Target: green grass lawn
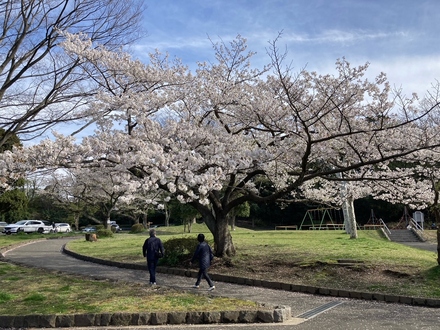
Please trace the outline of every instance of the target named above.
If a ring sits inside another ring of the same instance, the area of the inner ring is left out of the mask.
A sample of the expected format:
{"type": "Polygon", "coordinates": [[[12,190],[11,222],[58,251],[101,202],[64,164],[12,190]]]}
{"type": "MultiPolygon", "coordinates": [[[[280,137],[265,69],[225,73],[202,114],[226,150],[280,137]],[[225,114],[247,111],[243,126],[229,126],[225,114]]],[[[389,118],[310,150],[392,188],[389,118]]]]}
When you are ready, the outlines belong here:
{"type": "MultiPolygon", "coordinates": [[[[440,288],[438,284],[440,273],[436,253],[412,248],[384,239],[377,230],[359,231],[359,239],[351,239],[342,231],[292,231],[278,230],[256,231],[237,227],[232,233],[233,241],[237,250],[236,256],[222,260],[215,260],[210,272],[228,274],[253,278],[284,281],[299,284],[344,289],[348,289],[423,297],[440,297],[440,288]],[[356,267],[341,267],[337,261],[342,259],[349,259],[362,262],[356,267]]],[[[141,251],[142,244],[149,235],[144,234],[119,234],[110,239],[101,239],[93,243],[80,239],[69,243],[68,248],[78,253],[121,262],[144,263],[141,251]]],[[[183,226],[159,227],[157,231],[159,237],[164,241],[176,237],[191,237],[195,239],[199,232],[205,233],[208,241],[214,240],[205,225],[193,225],[192,234],[184,233],[183,226]]]]}
{"type": "MultiPolygon", "coordinates": [[[[305,264],[309,264],[317,262],[336,263],[338,259],[354,259],[363,261],[369,264],[385,264],[391,266],[416,267],[424,269],[437,266],[436,254],[428,251],[423,251],[385,240],[377,231],[359,231],[359,238],[354,240],[342,231],[286,231],[282,230],[274,231],[255,231],[247,229],[237,228],[232,234],[237,253],[233,260],[263,257],[273,259],[294,259],[305,264]]],[[[148,236],[146,232],[141,234],[118,234],[110,239],[101,239],[94,243],[87,242],[83,239],[70,242],[68,247],[76,252],[100,258],[109,259],[121,262],[128,262],[141,263],[145,261],[142,255],[142,245],[148,236]]],[[[199,232],[204,233],[208,241],[214,241],[205,225],[193,225],[193,234],[183,233],[183,226],[163,227],[158,229],[157,234],[164,242],[169,239],[177,237],[196,237],[199,232]]]]}
{"type": "MultiPolygon", "coordinates": [[[[207,311],[246,310],[257,309],[258,305],[254,302],[195,294],[158,286],[154,287],[136,283],[114,282],[103,280],[92,280],[79,276],[75,276],[19,266],[0,261],[0,315],[58,314],[127,312],[131,313],[142,312],[173,311],[207,311]]],[[[52,237],[47,235],[31,234],[21,234],[8,236],[0,235],[0,248],[11,246],[32,240],[52,237]]],[[[81,235],[80,240],[85,236],[81,235]]],[[[113,240],[109,239],[109,243],[113,240]]]]}
{"type": "MultiPolygon", "coordinates": [[[[262,279],[277,280],[299,284],[362,291],[387,293],[420,297],[440,298],[440,272],[436,253],[416,249],[385,240],[377,231],[359,231],[359,239],[354,240],[342,231],[264,231],[236,228],[232,235],[237,252],[236,257],[221,259],[216,258],[210,272],[262,279]],[[351,259],[363,262],[355,267],[341,267],[337,261],[341,259],[351,259]]],[[[0,262],[0,314],[5,315],[98,312],[127,311],[131,312],[159,310],[226,310],[256,308],[255,303],[231,299],[205,297],[201,300],[199,296],[161,287],[159,292],[147,286],[137,284],[121,283],[116,286],[108,281],[92,281],[84,278],[41,271],[0,262]]],[[[88,242],[81,233],[76,240],[68,242],[68,248],[78,253],[109,260],[133,263],[145,263],[142,253],[142,245],[149,234],[145,232],[140,234],[121,233],[109,238],[101,238],[96,242],[88,242]]],[[[157,229],[158,236],[164,241],[177,237],[189,237],[195,240],[198,233],[204,233],[211,244],[213,239],[205,225],[195,224],[191,233],[183,233],[183,226],[161,227],[157,229]]],[[[0,248],[34,239],[48,238],[52,235],[0,235],[0,248]]]]}

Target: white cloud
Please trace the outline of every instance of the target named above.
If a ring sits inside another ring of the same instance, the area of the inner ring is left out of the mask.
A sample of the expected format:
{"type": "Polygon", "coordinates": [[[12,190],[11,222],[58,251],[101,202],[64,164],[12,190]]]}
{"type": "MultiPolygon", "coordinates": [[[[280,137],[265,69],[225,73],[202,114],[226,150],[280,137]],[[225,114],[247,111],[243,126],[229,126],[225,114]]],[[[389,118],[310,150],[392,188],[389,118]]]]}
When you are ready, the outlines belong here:
{"type": "Polygon", "coordinates": [[[391,84],[397,88],[401,87],[408,97],[412,92],[416,92],[421,97],[423,97],[440,76],[440,53],[439,55],[419,56],[397,56],[385,61],[372,62],[370,67],[372,71],[382,71],[386,73],[391,84]]]}

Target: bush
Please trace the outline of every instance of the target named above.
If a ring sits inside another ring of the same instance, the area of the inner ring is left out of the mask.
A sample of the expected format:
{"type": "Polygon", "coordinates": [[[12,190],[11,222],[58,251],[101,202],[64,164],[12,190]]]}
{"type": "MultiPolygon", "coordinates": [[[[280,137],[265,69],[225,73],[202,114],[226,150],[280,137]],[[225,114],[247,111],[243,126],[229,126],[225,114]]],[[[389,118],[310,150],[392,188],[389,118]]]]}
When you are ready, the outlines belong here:
{"type": "Polygon", "coordinates": [[[139,223],[138,224],[134,224],[131,228],[131,232],[134,233],[140,233],[145,231],[145,229],[143,225],[139,223]]]}
{"type": "Polygon", "coordinates": [[[195,250],[199,242],[193,237],[184,237],[182,238],[175,238],[164,242],[165,256],[161,263],[169,266],[173,266],[184,265],[188,262],[195,250]]]}
{"type": "Polygon", "coordinates": [[[183,237],[181,238],[175,238],[168,240],[164,243],[164,247],[167,252],[171,252],[181,254],[192,254],[195,250],[198,244],[198,241],[193,237],[183,237]]]}
{"type": "Polygon", "coordinates": [[[99,238],[109,237],[113,237],[113,233],[112,230],[108,229],[97,229],[97,232],[96,233],[99,238]]]}

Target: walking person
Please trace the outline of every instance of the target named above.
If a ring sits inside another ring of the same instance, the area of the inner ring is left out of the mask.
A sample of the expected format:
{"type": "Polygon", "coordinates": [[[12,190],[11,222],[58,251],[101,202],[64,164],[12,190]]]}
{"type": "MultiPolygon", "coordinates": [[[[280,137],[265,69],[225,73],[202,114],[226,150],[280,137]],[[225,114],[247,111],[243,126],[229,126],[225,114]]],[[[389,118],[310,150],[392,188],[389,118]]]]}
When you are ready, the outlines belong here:
{"type": "Polygon", "coordinates": [[[146,257],[147,264],[150,276],[150,285],[156,285],[156,269],[159,258],[164,256],[165,252],[162,241],[156,236],[156,229],[150,229],[149,234],[150,238],[146,239],[143,245],[143,256],[146,257]]]}
{"type": "Polygon", "coordinates": [[[200,283],[203,277],[205,278],[209,286],[208,291],[211,291],[215,289],[215,287],[212,281],[207,272],[210,266],[213,259],[213,253],[211,248],[205,240],[204,234],[199,234],[197,238],[199,243],[191,261],[192,264],[197,258],[199,261],[199,270],[197,280],[193,288],[199,288],[200,283]]]}

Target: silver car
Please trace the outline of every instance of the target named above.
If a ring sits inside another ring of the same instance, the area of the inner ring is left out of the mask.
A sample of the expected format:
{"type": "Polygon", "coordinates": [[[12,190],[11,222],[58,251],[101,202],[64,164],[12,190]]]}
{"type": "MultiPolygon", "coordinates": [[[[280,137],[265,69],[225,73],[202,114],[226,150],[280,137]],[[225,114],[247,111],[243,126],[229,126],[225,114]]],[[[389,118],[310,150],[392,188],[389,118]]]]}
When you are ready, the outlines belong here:
{"type": "Polygon", "coordinates": [[[70,224],[66,223],[55,223],[55,232],[60,233],[69,233],[71,231],[71,227],[70,224]]]}
{"type": "Polygon", "coordinates": [[[51,233],[53,232],[53,228],[51,225],[47,224],[41,220],[22,220],[20,221],[19,221],[14,224],[9,224],[4,228],[3,233],[9,235],[13,233],[17,233],[21,232],[30,233],[34,232],[43,233],[51,233]]]}

